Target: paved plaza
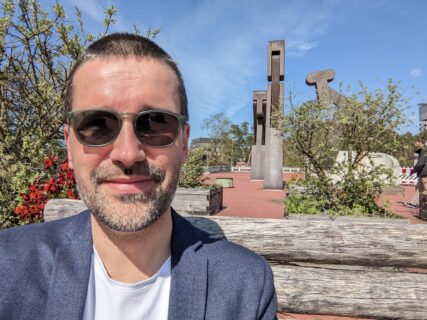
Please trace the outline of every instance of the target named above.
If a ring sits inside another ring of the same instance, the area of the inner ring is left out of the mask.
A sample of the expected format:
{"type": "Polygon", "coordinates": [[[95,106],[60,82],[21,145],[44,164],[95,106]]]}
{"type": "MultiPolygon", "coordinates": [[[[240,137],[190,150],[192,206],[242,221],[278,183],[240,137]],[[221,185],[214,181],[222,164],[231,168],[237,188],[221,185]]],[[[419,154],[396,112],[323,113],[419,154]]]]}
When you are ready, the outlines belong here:
{"type": "MultiPolygon", "coordinates": [[[[269,191],[263,190],[263,181],[250,181],[250,174],[246,172],[228,172],[222,173],[209,174],[208,184],[214,184],[217,178],[229,177],[233,179],[234,188],[224,188],[224,197],[223,201],[224,209],[220,211],[217,215],[261,218],[268,218],[281,219],[284,215],[284,205],[285,191],[269,191]]],[[[402,202],[409,202],[415,192],[414,186],[403,187],[403,194],[389,195],[384,195],[379,201],[380,204],[388,203],[390,210],[401,217],[409,219],[411,223],[426,223],[417,218],[418,209],[411,209],[402,205],[402,202]]],[[[301,174],[295,173],[285,173],[282,180],[287,181],[301,177],[301,174]]]]}

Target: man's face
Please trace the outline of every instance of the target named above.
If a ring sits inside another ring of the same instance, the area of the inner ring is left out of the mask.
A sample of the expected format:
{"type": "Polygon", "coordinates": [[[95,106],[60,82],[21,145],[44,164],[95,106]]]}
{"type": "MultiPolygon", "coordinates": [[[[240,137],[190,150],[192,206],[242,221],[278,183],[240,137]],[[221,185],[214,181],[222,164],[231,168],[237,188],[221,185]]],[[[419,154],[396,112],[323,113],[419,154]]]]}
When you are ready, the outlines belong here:
{"type": "MultiPolygon", "coordinates": [[[[79,142],[72,128],[67,126],[64,131],[68,149],[69,163],[74,170],[80,196],[85,202],[91,212],[99,222],[115,231],[139,231],[151,225],[169,208],[176,189],[181,166],[187,158],[189,127],[185,126],[172,146],[160,148],[145,146],[139,142],[134,132],[132,121],[124,120],[119,136],[110,144],[100,147],[88,147],[79,142]]],[[[152,108],[181,113],[176,90],[178,80],[171,68],[161,61],[149,58],[130,58],[109,57],[107,58],[95,58],[84,63],[75,74],[73,84],[73,96],[72,111],[84,110],[103,107],[119,112],[131,112],[135,113],[152,108]]]]}

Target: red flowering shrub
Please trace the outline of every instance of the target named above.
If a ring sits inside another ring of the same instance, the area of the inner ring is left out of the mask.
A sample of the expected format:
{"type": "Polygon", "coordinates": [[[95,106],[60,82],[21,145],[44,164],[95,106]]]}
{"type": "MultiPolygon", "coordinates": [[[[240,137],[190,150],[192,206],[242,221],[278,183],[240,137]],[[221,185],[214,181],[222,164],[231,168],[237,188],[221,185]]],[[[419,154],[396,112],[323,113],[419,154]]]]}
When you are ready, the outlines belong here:
{"type": "Polygon", "coordinates": [[[44,162],[44,171],[38,179],[28,186],[28,192],[20,194],[21,204],[14,209],[15,214],[20,217],[20,219],[28,221],[33,221],[41,219],[45,205],[50,198],[60,198],[79,199],[74,178],[74,172],[68,166],[68,160],[60,162],[56,156],[49,156],[44,162]]]}

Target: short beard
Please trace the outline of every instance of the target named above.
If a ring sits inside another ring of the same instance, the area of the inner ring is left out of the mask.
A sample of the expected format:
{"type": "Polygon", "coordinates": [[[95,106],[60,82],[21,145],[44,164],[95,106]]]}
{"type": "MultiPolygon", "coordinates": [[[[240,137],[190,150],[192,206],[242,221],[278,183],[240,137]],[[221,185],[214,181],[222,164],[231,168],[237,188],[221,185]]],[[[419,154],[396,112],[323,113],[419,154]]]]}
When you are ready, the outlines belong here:
{"type": "Polygon", "coordinates": [[[129,168],[123,169],[117,166],[107,167],[99,167],[91,174],[91,184],[93,188],[85,184],[77,169],[75,175],[76,181],[80,197],[85,203],[92,215],[96,218],[98,222],[114,231],[121,232],[135,232],[140,231],[154,224],[169,208],[175,194],[179,178],[180,165],[173,169],[172,175],[170,181],[165,185],[163,185],[166,175],[164,170],[144,162],[136,164],[129,168]],[[141,175],[149,177],[156,183],[148,193],[125,194],[116,196],[107,194],[101,187],[103,181],[121,175],[141,175]]]}

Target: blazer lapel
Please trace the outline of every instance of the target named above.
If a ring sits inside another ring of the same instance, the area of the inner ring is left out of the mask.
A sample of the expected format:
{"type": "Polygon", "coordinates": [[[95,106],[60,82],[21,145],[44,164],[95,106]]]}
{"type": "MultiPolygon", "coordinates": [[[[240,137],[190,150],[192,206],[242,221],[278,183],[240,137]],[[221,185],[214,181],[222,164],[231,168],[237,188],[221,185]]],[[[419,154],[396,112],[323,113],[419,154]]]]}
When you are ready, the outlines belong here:
{"type": "Polygon", "coordinates": [[[81,319],[83,314],[85,303],[91,263],[92,251],[91,220],[89,212],[85,212],[78,217],[68,229],[65,235],[68,237],[69,241],[58,247],[56,251],[52,279],[49,288],[49,292],[47,304],[47,318],[52,320],[57,319],[68,320],[81,319]]]}
{"type": "Polygon", "coordinates": [[[168,320],[180,320],[184,319],[189,320],[204,319],[205,315],[207,292],[207,284],[208,260],[197,252],[203,244],[194,235],[194,228],[188,222],[173,211],[172,214],[173,221],[172,248],[172,256],[171,285],[168,316],[168,320]]]}

